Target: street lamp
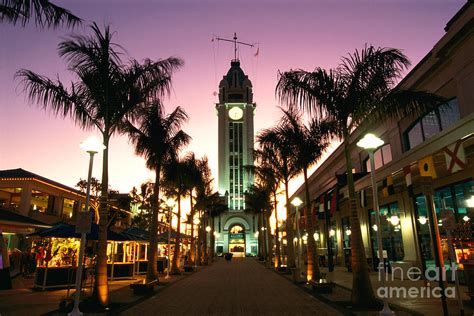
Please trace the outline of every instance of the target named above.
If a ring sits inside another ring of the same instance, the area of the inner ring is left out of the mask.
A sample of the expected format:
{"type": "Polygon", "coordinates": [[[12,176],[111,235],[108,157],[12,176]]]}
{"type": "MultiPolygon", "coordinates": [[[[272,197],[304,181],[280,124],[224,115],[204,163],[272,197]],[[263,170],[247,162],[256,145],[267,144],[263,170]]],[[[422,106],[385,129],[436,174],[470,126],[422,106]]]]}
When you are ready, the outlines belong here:
{"type": "Polygon", "coordinates": [[[170,258],[171,260],[171,240],[172,220],[172,208],[173,210],[175,204],[175,200],[171,198],[170,198],[166,201],[166,205],[168,206],[169,229],[168,230],[168,260],[167,273],[165,277],[165,279],[169,279],[170,278],[170,274],[171,263],[170,258]]]}
{"type": "MultiPolygon", "coordinates": [[[[376,216],[376,226],[373,227],[377,234],[377,243],[379,260],[382,262],[382,266],[381,277],[382,288],[385,288],[385,269],[383,253],[381,229],[377,227],[381,227],[380,218],[380,213],[378,201],[378,195],[377,184],[375,178],[375,170],[374,153],[376,149],[384,144],[384,141],[379,138],[373,134],[368,133],[362,139],[357,142],[357,146],[365,149],[368,151],[370,162],[371,183],[372,187],[373,203],[373,207],[375,211],[376,216]]],[[[390,310],[386,296],[384,296],[383,301],[384,305],[383,308],[379,313],[379,315],[393,315],[393,312],[390,310]]]]}
{"type": "Polygon", "coordinates": [[[81,233],[80,249],[79,250],[78,267],[76,273],[76,291],[74,301],[74,309],[67,315],[76,316],[83,315],[79,309],[79,305],[81,289],[83,265],[86,240],[86,235],[90,230],[90,219],[88,216],[88,212],[90,200],[90,192],[93,163],[93,159],[95,154],[105,149],[106,148],[98,138],[92,136],[80,143],[80,148],[89,153],[89,164],[85,206],[84,213],[86,214],[78,214],[76,226],[76,231],[81,233]]]}
{"type": "Polygon", "coordinates": [[[301,257],[300,259],[301,253],[301,240],[299,224],[300,217],[299,214],[299,206],[303,204],[303,202],[299,197],[295,197],[291,202],[291,203],[296,209],[295,213],[296,223],[297,243],[297,255],[298,261],[297,270],[297,274],[298,278],[300,276],[301,264],[301,257]]]}

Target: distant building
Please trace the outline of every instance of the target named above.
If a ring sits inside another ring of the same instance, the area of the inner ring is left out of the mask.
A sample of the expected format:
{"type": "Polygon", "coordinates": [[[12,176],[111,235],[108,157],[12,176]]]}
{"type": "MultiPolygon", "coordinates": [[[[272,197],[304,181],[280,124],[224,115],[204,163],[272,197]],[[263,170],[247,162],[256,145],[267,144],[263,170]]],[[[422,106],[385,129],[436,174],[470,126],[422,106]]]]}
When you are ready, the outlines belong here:
{"type": "Polygon", "coordinates": [[[253,255],[257,254],[257,239],[253,236],[258,230],[256,216],[245,212],[246,207],[244,193],[253,183],[253,177],[243,169],[245,165],[253,165],[254,133],[254,113],[256,106],[253,100],[252,84],[241,68],[239,59],[233,59],[229,70],[220,82],[219,89],[219,102],[216,106],[218,119],[218,189],[220,194],[226,197],[229,210],[214,220],[215,226],[213,230],[216,236],[216,253],[233,252],[235,256],[253,255]]]}

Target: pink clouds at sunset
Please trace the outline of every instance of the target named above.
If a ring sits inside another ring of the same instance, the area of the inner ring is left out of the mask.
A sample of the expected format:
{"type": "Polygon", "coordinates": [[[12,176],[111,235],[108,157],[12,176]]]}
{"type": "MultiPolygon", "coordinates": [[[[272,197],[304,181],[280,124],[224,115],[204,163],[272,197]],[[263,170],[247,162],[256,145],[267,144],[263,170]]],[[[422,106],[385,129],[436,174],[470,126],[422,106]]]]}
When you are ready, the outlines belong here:
{"type": "MultiPolygon", "coordinates": [[[[186,65],[173,77],[173,93],[164,102],[168,111],[178,105],[185,108],[190,118],[184,129],[194,138],[188,149],[196,152],[197,156],[208,155],[214,177],[217,177],[217,119],[214,106],[217,100],[213,93],[229,67],[233,52],[232,45],[210,41],[213,36],[231,37],[235,31],[243,42],[259,43],[259,55],[255,56],[256,48],[240,48],[241,65],[254,86],[254,100],[257,104],[255,119],[255,132],[272,124],[281,116],[274,90],[278,71],[299,68],[310,70],[317,66],[328,68],[336,66],[342,56],[369,43],[375,46],[388,46],[402,49],[415,65],[444,33],[443,27],[465,1],[289,1],[151,1],[55,1],[87,21],[96,21],[99,25],[110,24],[114,33],[114,41],[124,47],[128,55],[121,56],[125,61],[130,57],[140,60],[147,58],[155,59],[176,56],[184,59],[186,65]]],[[[98,134],[97,130],[82,131],[69,120],[54,117],[35,104],[28,104],[19,81],[14,79],[15,72],[24,67],[53,78],[57,75],[64,82],[75,80],[66,69],[66,63],[58,56],[57,45],[63,36],[72,32],[87,33],[89,29],[86,23],[74,30],[36,30],[33,24],[25,28],[2,23],[0,31],[0,169],[22,168],[71,186],[87,175],[87,155],[80,150],[78,144],[90,134],[98,134]]],[[[153,176],[146,168],[143,159],[135,156],[126,136],[115,135],[110,145],[110,186],[124,192],[153,176]]],[[[97,162],[94,175],[100,179],[101,164],[97,162]]]]}

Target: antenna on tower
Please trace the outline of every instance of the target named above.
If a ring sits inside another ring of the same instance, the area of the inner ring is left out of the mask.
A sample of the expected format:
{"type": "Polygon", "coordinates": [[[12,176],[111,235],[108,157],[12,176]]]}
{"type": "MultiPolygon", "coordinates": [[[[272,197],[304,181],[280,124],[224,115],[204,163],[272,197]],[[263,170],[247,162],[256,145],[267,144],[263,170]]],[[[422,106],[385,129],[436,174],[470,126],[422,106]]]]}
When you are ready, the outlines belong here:
{"type": "Polygon", "coordinates": [[[228,39],[216,37],[216,40],[220,41],[224,41],[234,43],[234,61],[237,61],[237,44],[245,45],[246,46],[253,47],[256,45],[237,41],[238,38],[235,32],[234,35],[233,39],[228,39]]]}

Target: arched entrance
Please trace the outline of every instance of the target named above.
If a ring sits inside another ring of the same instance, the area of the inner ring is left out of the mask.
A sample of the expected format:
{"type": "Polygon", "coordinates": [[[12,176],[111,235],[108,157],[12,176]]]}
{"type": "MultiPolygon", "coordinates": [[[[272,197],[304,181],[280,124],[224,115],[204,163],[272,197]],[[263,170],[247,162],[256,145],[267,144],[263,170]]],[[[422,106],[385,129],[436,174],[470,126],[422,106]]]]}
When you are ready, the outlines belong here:
{"type": "Polygon", "coordinates": [[[233,254],[236,257],[245,257],[245,252],[246,248],[245,241],[245,227],[240,224],[235,224],[229,228],[229,252],[233,254]]]}

